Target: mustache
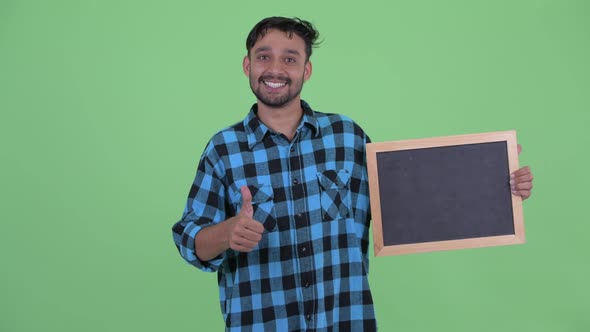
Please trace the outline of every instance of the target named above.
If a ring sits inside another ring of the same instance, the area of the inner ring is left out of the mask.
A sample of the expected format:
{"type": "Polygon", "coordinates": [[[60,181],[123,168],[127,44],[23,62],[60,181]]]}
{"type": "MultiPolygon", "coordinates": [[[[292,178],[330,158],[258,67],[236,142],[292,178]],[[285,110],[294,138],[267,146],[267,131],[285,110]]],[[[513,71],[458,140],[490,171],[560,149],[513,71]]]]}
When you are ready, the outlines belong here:
{"type": "Polygon", "coordinates": [[[291,83],[291,79],[285,76],[275,75],[264,75],[259,78],[259,83],[263,83],[263,81],[276,80],[286,82],[286,84],[290,84],[291,83]]]}

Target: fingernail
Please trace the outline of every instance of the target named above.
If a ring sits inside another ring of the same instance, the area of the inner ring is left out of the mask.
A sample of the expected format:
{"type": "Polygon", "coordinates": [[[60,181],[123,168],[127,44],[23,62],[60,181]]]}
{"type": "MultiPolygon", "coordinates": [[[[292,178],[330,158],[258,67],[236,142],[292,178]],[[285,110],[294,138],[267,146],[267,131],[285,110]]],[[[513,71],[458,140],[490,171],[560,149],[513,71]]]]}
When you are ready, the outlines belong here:
{"type": "Polygon", "coordinates": [[[513,186],[515,183],[514,179],[511,179],[510,181],[510,185],[513,186]]]}
{"type": "Polygon", "coordinates": [[[512,173],[510,176],[511,179],[514,179],[515,177],[514,173],[513,175],[512,173]]]}

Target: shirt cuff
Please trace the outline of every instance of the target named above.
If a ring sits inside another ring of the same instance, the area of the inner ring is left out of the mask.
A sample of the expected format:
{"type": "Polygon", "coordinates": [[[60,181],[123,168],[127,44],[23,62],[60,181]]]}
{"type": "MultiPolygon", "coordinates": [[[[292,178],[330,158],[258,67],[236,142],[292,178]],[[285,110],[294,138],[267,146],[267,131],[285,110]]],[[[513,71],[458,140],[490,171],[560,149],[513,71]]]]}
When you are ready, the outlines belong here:
{"type": "Polygon", "coordinates": [[[198,225],[194,221],[190,221],[186,226],[183,233],[181,243],[179,250],[182,257],[190,264],[206,272],[216,272],[224,259],[224,252],[211,260],[203,261],[197,257],[195,247],[195,239],[199,231],[214,224],[210,222],[198,225]]]}

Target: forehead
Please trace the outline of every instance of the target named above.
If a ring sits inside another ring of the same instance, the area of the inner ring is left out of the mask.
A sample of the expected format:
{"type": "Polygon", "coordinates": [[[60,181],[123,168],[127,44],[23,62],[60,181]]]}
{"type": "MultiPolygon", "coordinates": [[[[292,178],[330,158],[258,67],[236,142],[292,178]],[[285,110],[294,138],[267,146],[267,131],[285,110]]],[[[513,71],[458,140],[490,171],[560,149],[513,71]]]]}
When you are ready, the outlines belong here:
{"type": "Polygon", "coordinates": [[[252,48],[252,51],[256,52],[256,51],[261,49],[268,50],[280,51],[293,50],[300,52],[301,54],[305,54],[305,43],[303,39],[294,33],[289,34],[288,32],[284,32],[276,29],[269,29],[262,38],[258,39],[252,48]]]}

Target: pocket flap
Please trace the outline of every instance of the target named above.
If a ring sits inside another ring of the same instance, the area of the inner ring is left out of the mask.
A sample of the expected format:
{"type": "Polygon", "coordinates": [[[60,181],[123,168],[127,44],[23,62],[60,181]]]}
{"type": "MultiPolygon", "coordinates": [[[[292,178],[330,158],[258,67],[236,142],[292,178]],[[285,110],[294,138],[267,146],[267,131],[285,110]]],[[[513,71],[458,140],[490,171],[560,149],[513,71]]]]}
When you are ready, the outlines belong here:
{"type": "Polygon", "coordinates": [[[248,187],[252,196],[252,203],[255,204],[263,203],[269,201],[273,200],[273,189],[271,185],[267,184],[261,184],[257,185],[248,185],[248,187]]]}
{"type": "Polygon", "coordinates": [[[317,174],[320,186],[325,190],[332,189],[341,189],[347,187],[350,179],[350,175],[348,171],[344,169],[339,170],[327,170],[323,172],[317,174]]]}

